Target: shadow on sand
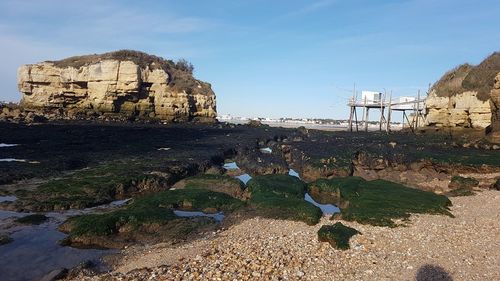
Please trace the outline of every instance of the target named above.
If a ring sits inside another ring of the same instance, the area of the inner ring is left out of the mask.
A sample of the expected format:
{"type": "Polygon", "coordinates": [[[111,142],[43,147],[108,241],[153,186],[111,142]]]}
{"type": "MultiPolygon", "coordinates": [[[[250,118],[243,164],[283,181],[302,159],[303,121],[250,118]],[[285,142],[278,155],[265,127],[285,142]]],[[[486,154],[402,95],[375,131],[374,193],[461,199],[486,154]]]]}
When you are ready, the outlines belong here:
{"type": "Polygon", "coordinates": [[[453,279],[447,271],[443,268],[439,266],[427,264],[427,265],[422,266],[417,272],[415,279],[415,281],[453,281],[453,279]]]}

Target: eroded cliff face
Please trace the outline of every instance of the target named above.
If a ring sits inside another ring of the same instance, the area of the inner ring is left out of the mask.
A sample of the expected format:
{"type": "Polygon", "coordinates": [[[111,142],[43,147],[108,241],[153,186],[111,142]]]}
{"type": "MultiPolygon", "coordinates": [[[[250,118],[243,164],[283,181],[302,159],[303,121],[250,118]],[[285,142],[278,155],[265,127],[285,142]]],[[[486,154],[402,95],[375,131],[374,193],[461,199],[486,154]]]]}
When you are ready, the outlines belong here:
{"type": "Polygon", "coordinates": [[[449,97],[441,97],[437,96],[435,91],[431,91],[426,100],[426,108],[427,112],[426,119],[426,124],[430,126],[447,127],[483,128],[485,128],[491,124],[492,111],[491,100],[482,101],[477,96],[477,92],[471,91],[464,92],[460,94],[449,97]]]}
{"type": "Polygon", "coordinates": [[[47,114],[54,114],[63,118],[76,119],[81,118],[106,117],[120,119],[128,118],[161,120],[166,121],[213,121],[216,116],[216,98],[210,84],[194,79],[189,71],[177,67],[173,62],[135,51],[120,51],[101,55],[93,55],[71,58],[56,62],[47,62],[21,66],[18,70],[18,87],[23,96],[20,105],[27,110],[41,111],[47,114]]]}
{"type": "Polygon", "coordinates": [[[493,111],[492,118],[491,131],[489,135],[491,141],[496,143],[500,143],[500,74],[499,72],[495,78],[494,88],[491,92],[491,99],[493,111]]]}
{"type": "Polygon", "coordinates": [[[500,73],[500,53],[497,52],[491,55],[478,65],[474,66],[467,64],[462,65],[448,72],[437,82],[433,86],[426,100],[426,125],[430,126],[445,127],[453,127],[474,128],[483,129],[489,127],[498,115],[498,101],[494,102],[497,84],[495,80],[500,73]]]}

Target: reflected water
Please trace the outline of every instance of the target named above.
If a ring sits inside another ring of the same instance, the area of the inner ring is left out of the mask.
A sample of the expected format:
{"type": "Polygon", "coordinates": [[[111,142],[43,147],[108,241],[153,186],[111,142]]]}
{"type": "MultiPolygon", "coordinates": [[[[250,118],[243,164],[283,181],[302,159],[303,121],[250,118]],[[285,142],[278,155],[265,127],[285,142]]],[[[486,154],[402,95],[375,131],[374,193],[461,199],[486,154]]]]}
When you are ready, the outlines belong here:
{"type": "Polygon", "coordinates": [[[215,219],[217,222],[221,222],[224,218],[224,216],[222,212],[211,214],[206,213],[197,211],[189,211],[173,210],[174,214],[180,217],[207,217],[215,219]]]}

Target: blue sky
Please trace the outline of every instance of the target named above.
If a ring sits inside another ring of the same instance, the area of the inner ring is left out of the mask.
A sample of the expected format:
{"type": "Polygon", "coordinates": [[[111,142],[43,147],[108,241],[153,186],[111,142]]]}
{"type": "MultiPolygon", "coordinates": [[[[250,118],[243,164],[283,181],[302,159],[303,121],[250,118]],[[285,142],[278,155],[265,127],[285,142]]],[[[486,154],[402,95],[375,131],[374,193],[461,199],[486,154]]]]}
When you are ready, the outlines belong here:
{"type": "Polygon", "coordinates": [[[358,89],[381,91],[392,90],[395,96],[414,95],[418,89],[424,91],[446,71],[459,64],[466,62],[477,64],[492,52],[500,50],[499,24],[500,0],[469,1],[459,0],[368,1],[358,0],[253,0],[169,1],[35,0],[0,0],[0,100],[16,101],[20,99],[16,84],[16,68],[22,64],[58,59],[74,55],[105,52],[120,49],[135,49],[172,59],[185,58],[194,64],[196,77],[211,83],[216,94],[219,114],[247,116],[346,118],[349,110],[345,105],[355,82],[358,89]]]}

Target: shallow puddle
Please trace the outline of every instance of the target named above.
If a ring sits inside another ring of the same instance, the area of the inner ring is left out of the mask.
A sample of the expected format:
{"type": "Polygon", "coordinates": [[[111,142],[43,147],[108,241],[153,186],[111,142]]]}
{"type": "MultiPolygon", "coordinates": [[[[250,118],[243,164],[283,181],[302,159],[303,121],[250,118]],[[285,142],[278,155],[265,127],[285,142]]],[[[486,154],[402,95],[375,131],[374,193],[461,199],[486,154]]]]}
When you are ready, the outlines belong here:
{"type": "Polygon", "coordinates": [[[18,199],[17,198],[16,196],[0,196],[0,203],[3,202],[12,202],[18,199]]]}
{"type": "Polygon", "coordinates": [[[0,143],[0,148],[9,147],[17,146],[20,144],[12,144],[0,143]]]}
{"type": "Polygon", "coordinates": [[[340,212],[340,210],[337,206],[330,204],[320,204],[315,201],[314,200],[308,193],[306,193],[304,199],[304,200],[309,202],[318,207],[321,209],[324,215],[329,215],[340,212]]]}
{"type": "Polygon", "coordinates": [[[299,172],[294,171],[296,170],[290,169],[289,168],[289,173],[287,173],[291,176],[294,176],[300,179],[300,177],[298,173],[299,172]]]}
{"type": "MultiPolygon", "coordinates": [[[[313,204],[321,209],[324,215],[329,215],[340,212],[340,210],[337,206],[330,204],[320,204],[315,201],[307,192],[304,197],[304,200],[313,204]]],[[[289,174],[290,176],[294,176],[300,178],[300,175],[295,170],[291,169],[289,169],[289,174]]]]}
{"type": "Polygon", "coordinates": [[[67,235],[57,230],[58,226],[67,219],[72,216],[90,213],[96,213],[108,211],[122,206],[130,200],[126,199],[112,202],[108,204],[82,210],[70,210],[62,212],[49,212],[44,214],[50,219],[46,222],[39,225],[23,225],[14,223],[14,219],[31,214],[8,211],[0,211],[0,233],[9,233],[14,242],[0,246],[0,280],[4,281],[17,280],[39,280],[51,271],[60,268],[71,268],[85,261],[91,260],[96,264],[101,266],[101,269],[106,270],[100,261],[101,257],[107,254],[117,253],[117,250],[81,249],[64,246],[59,245],[59,241],[65,238],[67,235]]]}
{"type": "Polygon", "coordinates": [[[67,236],[56,230],[58,225],[56,222],[49,222],[41,225],[21,227],[10,236],[14,241],[0,247],[0,264],[1,280],[7,281],[14,280],[39,280],[51,271],[60,268],[71,268],[85,261],[90,260],[99,264],[99,258],[105,254],[109,254],[113,252],[109,250],[82,249],[60,246],[57,242],[67,236]]]}
{"type": "Polygon", "coordinates": [[[269,154],[272,153],[272,149],[268,147],[264,148],[262,148],[259,150],[263,153],[269,154]]]}
{"type": "Polygon", "coordinates": [[[222,212],[217,213],[213,214],[209,214],[202,212],[192,211],[188,211],[174,210],[174,214],[180,217],[207,217],[215,219],[217,222],[221,222],[224,218],[224,216],[222,212]]]}
{"type": "Polygon", "coordinates": [[[241,174],[243,175],[236,176],[236,178],[243,182],[246,185],[248,182],[252,177],[248,174],[241,174]]]}
{"type": "Polygon", "coordinates": [[[239,169],[239,168],[236,163],[237,162],[228,162],[230,163],[225,163],[223,166],[224,169],[230,170],[239,169]]]}
{"type": "Polygon", "coordinates": [[[24,159],[8,158],[2,158],[1,157],[0,162],[20,162],[34,164],[38,164],[41,162],[37,161],[31,161],[24,159]]]}

